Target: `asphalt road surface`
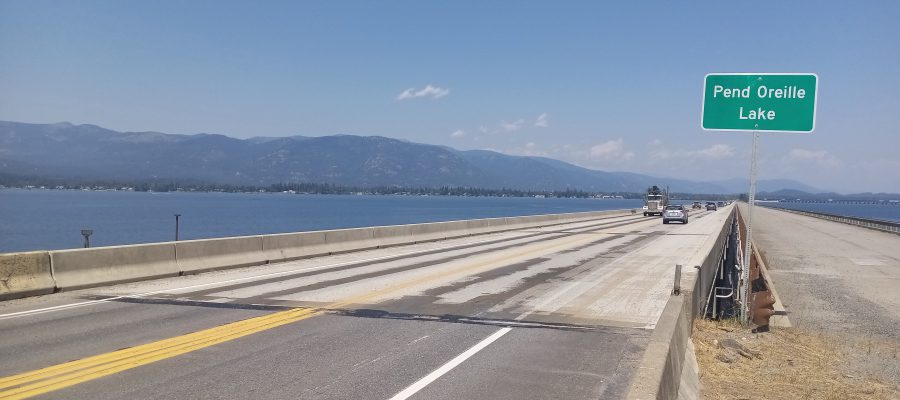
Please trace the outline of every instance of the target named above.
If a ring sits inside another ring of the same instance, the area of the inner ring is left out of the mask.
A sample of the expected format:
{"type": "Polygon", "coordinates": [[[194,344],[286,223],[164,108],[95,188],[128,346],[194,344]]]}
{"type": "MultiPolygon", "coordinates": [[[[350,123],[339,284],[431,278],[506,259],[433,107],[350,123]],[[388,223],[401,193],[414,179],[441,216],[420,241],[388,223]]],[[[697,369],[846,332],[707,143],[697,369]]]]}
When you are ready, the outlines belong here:
{"type": "Polygon", "coordinates": [[[63,399],[223,399],[589,399],[622,397],[671,290],[673,264],[694,258],[709,234],[720,227],[728,211],[694,212],[689,225],[663,225],[660,218],[624,215],[576,223],[350,253],[247,268],[75,291],[0,303],[0,399],[29,397],[63,399]]]}

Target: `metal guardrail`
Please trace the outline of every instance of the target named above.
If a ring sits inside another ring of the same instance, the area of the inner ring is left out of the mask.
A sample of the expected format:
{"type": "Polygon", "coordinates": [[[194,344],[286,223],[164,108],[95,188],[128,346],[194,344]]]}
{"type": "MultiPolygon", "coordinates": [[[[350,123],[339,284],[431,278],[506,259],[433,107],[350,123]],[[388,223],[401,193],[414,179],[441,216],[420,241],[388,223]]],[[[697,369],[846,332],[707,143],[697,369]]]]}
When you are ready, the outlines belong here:
{"type": "Polygon", "coordinates": [[[797,210],[773,206],[757,203],[757,206],[763,206],[769,208],[817,218],[843,223],[896,234],[900,234],[900,223],[888,221],[830,214],[797,210]]]}
{"type": "Polygon", "coordinates": [[[694,292],[694,314],[690,316],[692,319],[698,316],[706,316],[708,307],[713,300],[715,290],[714,284],[725,261],[728,242],[728,237],[734,229],[734,220],[736,216],[736,207],[731,210],[727,225],[723,227],[717,236],[715,244],[710,253],[704,260],[702,265],[696,266],[698,270],[698,278],[694,292]]]}

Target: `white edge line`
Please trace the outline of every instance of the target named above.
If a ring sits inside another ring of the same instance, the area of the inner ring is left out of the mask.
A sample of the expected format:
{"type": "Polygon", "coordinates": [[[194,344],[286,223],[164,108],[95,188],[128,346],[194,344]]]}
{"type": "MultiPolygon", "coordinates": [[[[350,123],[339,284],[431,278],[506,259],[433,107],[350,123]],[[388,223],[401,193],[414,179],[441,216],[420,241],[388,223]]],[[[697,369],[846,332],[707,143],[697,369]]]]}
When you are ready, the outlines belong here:
{"type": "Polygon", "coordinates": [[[424,377],[414,383],[389,399],[392,400],[404,400],[418,392],[480,351],[513,329],[509,327],[504,327],[483,340],[424,377]]]}

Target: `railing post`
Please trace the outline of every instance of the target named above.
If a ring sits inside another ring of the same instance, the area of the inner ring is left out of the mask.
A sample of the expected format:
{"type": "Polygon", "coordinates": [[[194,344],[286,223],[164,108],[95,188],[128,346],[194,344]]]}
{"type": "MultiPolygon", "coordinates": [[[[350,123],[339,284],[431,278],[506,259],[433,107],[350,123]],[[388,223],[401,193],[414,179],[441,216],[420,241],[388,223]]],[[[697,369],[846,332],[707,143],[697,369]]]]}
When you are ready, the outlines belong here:
{"type": "Polygon", "coordinates": [[[680,289],[681,291],[680,285],[681,275],[682,265],[680,264],[676,264],[674,280],[674,284],[673,293],[675,295],[680,295],[680,289]]]}

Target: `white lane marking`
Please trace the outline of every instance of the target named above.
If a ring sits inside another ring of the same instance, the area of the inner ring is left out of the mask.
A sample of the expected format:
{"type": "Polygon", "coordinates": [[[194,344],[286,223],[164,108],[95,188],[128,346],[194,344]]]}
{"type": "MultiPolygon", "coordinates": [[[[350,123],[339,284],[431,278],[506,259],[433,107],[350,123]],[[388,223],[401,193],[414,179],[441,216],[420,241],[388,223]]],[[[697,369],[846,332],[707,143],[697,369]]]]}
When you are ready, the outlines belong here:
{"type": "Polygon", "coordinates": [[[393,396],[390,400],[405,400],[445,374],[501,337],[513,329],[506,327],[495,332],[491,335],[432,372],[393,396]]]}
{"type": "MultiPolygon", "coordinates": [[[[407,399],[462,363],[504,335],[512,330],[512,327],[504,327],[446,363],[437,369],[414,383],[392,397],[388,400],[403,400],[407,399]]],[[[557,293],[541,302],[540,305],[547,304],[554,300],[577,285],[579,282],[573,282],[557,293]]],[[[529,312],[525,312],[517,316],[513,321],[520,321],[535,311],[529,312]]],[[[485,311],[476,314],[476,316],[483,314],[485,311]]]]}
{"type": "Polygon", "coordinates": [[[429,335],[424,335],[426,336],[421,337],[410,342],[406,345],[411,345],[425,339],[429,337],[429,335]]]}
{"type": "MultiPolygon", "coordinates": [[[[282,271],[226,280],[157,291],[117,296],[105,299],[95,300],[37,309],[4,314],[0,314],[0,320],[15,318],[46,313],[99,304],[129,298],[138,298],[182,290],[195,289],[205,287],[258,279],[321,269],[325,269],[358,263],[363,263],[399,257],[411,256],[434,251],[440,251],[460,246],[481,244],[497,240],[496,238],[486,240],[458,243],[450,246],[440,247],[367,259],[350,261],[311,267],[282,271]]],[[[497,232],[495,234],[519,233],[524,231],[515,231],[497,232]]],[[[576,224],[592,221],[578,221],[570,224],[576,224]]],[[[513,240],[519,237],[514,236],[507,239],[513,240]]]]}

